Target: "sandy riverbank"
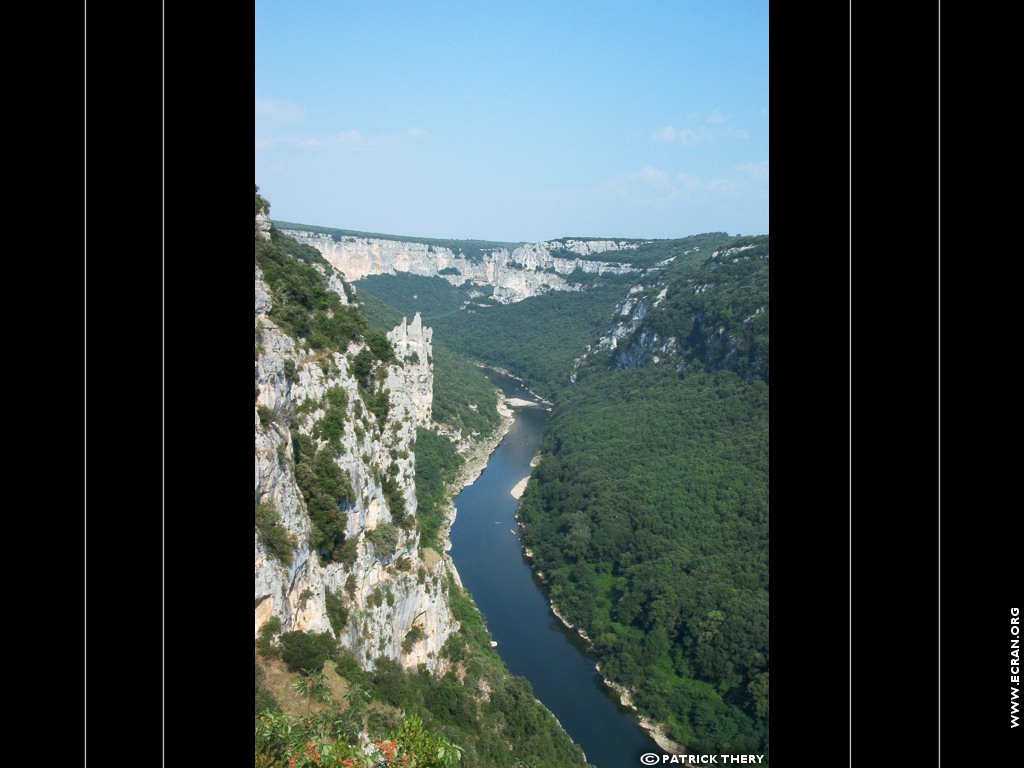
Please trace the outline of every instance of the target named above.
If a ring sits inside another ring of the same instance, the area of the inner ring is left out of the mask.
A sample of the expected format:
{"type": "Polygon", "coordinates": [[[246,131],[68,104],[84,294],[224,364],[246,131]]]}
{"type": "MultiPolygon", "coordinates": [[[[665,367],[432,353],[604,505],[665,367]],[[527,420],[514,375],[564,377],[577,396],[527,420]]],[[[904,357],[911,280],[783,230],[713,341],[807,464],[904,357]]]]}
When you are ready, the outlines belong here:
{"type": "Polygon", "coordinates": [[[540,404],[536,402],[519,398],[506,398],[505,403],[510,406],[517,407],[540,407],[540,404]]]}
{"type": "Polygon", "coordinates": [[[552,406],[552,403],[526,387],[525,381],[511,372],[499,367],[493,366],[488,366],[478,362],[474,363],[477,368],[488,369],[509,377],[521,383],[525,389],[539,401],[545,405],[552,406]]]}
{"type": "Polygon", "coordinates": [[[518,500],[524,493],[530,479],[529,474],[523,478],[511,489],[510,493],[512,497],[518,500]]]}

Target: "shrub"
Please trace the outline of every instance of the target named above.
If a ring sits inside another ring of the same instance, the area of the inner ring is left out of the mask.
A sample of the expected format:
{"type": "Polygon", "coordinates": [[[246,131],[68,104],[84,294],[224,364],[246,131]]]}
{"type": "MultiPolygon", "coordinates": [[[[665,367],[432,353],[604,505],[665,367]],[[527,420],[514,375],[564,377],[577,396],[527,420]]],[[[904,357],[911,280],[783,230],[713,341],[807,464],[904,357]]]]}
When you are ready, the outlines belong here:
{"type": "Polygon", "coordinates": [[[368,604],[375,608],[381,606],[384,601],[384,591],[378,586],[371,595],[368,600],[368,604]]]}
{"type": "Polygon", "coordinates": [[[379,391],[368,395],[363,395],[366,402],[367,409],[374,414],[377,419],[378,429],[382,429],[390,410],[390,394],[388,389],[384,388],[379,391]]]}
{"type": "Polygon", "coordinates": [[[332,387],[325,392],[325,400],[333,407],[340,409],[344,411],[347,407],[347,393],[342,387],[332,387]]]}
{"type": "Polygon", "coordinates": [[[343,602],[342,596],[338,593],[328,589],[325,593],[325,603],[326,613],[332,628],[337,636],[344,628],[348,618],[348,614],[343,602]]]}
{"type": "Polygon", "coordinates": [[[366,533],[366,538],[374,544],[376,556],[380,559],[386,559],[393,555],[396,550],[398,538],[398,531],[394,524],[388,523],[384,523],[373,530],[366,533]]]}
{"type": "Polygon", "coordinates": [[[312,525],[310,546],[317,550],[323,560],[328,562],[337,559],[344,541],[347,516],[341,509],[341,504],[355,501],[355,495],[348,474],[334,463],[333,452],[330,448],[316,449],[311,440],[295,432],[293,436],[293,451],[296,458],[295,477],[306,503],[312,525]]]}
{"type": "Polygon", "coordinates": [[[262,405],[257,407],[257,411],[262,428],[266,429],[272,422],[276,421],[277,415],[275,411],[271,408],[262,405]]]}
{"type": "Polygon", "coordinates": [[[284,367],[283,367],[285,378],[289,381],[294,383],[298,381],[298,376],[296,363],[291,358],[284,360],[284,367]]]}
{"type": "Polygon", "coordinates": [[[347,568],[353,565],[357,556],[358,540],[354,538],[346,538],[342,545],[335,550],[332,554],[332,560],[339,562],[346,566],[347,568]]]}
{"type": "Polygon", "coordinates": [[[260,630],[258,638],[256,642],[256,647],[261,656],[268,659],[280,656],[280,649],[272,644],[273,637],[279,633],[281,629],[281,624],[280,619],[276,616],[272,616],[260,630]]]}
{"type": "Polygon", "coordinates": [[[294,631],[281,634],[281,657],[291,672],[301,672],[305,670],[321,670],[326,660],[335,658],[337,654],[337,644],[334,638],[328,633],[307,633],[294,631]]]}
{"type": "Polygon", "coordinates": [[[415,625],[406,634],[402,644],[403,652],[410,653],[415,644],[424,638],[424,631],[419,625],[415,625]]]}
{"type": "Polygon", "coordinates": [[[255,505],[255,524],[259,538],[269,555],[280,561],[283,565],[289,565],[293,562],[294,541],[287,531],[282,525],[276,509],[270,501],[263,501],[255,505]]]}

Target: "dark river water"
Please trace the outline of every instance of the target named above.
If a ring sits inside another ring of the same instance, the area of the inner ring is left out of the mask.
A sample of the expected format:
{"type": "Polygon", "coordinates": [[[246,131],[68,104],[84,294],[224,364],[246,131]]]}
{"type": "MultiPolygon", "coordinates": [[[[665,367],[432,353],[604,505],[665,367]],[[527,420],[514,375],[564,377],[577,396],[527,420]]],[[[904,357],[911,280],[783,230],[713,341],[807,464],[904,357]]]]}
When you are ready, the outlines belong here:
{"type": "MultiPolygon", "coordinates": [[[[493,454],[482,475],[456,498],[457,517],[451,531],[451,554],[462,581],[484,615],[497,650],[511,672],[529,679],[535,694],[558,719],[574,741],[582,747],[590,763],[599,768],[629,768],[641,765],[640,756],[648,752],[663,754],[631,714],[609,695],[579,637],[563,626],[553,614],[523,554],[520,537],[509,531],[518,528],[514,516],[519,502],[511,496],[511,489],[531,472],[530,462],[537,451],[549,413],[541,407],[517,407],[514,425],[493,454]]],[[[488,370],[487,375],[508,396],[537,402],[515,379],[488,370]]]]}

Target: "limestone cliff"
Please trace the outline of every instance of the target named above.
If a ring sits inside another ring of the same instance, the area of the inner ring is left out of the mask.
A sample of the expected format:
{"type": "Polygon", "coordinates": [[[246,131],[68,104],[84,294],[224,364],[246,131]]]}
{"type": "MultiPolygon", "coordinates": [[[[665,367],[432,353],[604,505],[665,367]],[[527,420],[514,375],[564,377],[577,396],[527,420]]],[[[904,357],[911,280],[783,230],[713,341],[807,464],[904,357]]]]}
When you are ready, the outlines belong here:
{"type": "Polygon", "coordinates": [[[369,275],[407,273],[422,276],[438,276],[457,286],[467,282],[494,287],[494,298],[501,303],[510,303],[550,291],[579,291],[581,283],[572,281],[570,276],[578,271],[589,274],[624,274],[641,271],[626,263],[615,263],[591,259],[594,254],[635,249],[641,241],[581,240],[573,239],[526,244],[514,248],[496,247],[471,256],[448,247],[419,242],[286,229],[284,233],[303,243],[314,247],[349,280],[358,280],[369,275]]]}
{"type": "MultiPolygon", "coordinates": [[[[599,359],[620,370],[642,365],[671,364],[683,375],[696,362],[705,371],[734,370],[747,381],[758,376],[767,379],[767,268],[769,253],[767,235],[736,240],[745,244],[715,249],[701,265],[680,274],[651,269],[615,307],[608,330],[575,361],[569,381],[576,382],[581,370],[599,359]],[[658,316],[670,309],[674,320],[658,316]]],[[[675,257],[655,266],[667,266],[675,257]]]]}
{"type": "Polygon", "coordinates": [[[272,224],[270,216],[264,209],[256,213],[255,220],[255,229],[258,236],[265,240],[271,240],[271,228],[272,224]]]}
{"type": "MultiPolygon", "coordinates": [[[[354,341],[344,353],[312,353],[269,318],[273,298],[258,267],[255,274],[255,319],[257,346],[255,373],[255,503],[270,503],[295,547],[288,564],[272,556],[256,531],[255,543],[255,628],[257,632],[272,615],[280,619],[284,630],[332,632],[368,669],[375,658],[388,657],[411,669],[422,663],[434,673],[444,672],[448,663],[437,653],[458,626],[450,611],[444,586],[454,566],[446,555],[420,554],[418,530],[397,525],[391,511],[399,495],[404,502],[404,515],[416,515],[414,447],[417,426],[430,424],[433,375],[431,329],[423,328],[419,315],[389,333],[398,361],[386,367],[389,408],[382,424],[365,401],[349,365],[365,345],[354,341]],[[298,433],[319,449],[328,444],[320,429],[327,412],[339,402],[345,403],[340,432],[333,445],[332,460],[350,481],[354,500],[341,508],[346,515],[345,540],[356,544],[349,560],[322,562],[310,545],[311,522],[296,474],[294,438],[298,433]],[[335,634],[326,610],[328,593],[341,600],[348,620],[335,634]],[[375,542],[374,531],[388,525],[388,543],[375,542]],[[334,405],[328,404],[328,391],[334,393],[334,405]]],[[[343,286],[337,280],[328,284],[345,300],[343,286]]]]}

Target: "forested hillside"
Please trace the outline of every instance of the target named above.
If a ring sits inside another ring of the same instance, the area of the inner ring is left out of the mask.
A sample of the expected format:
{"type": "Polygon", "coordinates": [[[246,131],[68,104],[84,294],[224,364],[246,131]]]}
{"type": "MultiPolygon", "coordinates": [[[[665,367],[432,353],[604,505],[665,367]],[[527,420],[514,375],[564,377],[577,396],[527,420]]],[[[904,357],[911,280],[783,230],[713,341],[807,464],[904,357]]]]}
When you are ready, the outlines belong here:
{"type": "Polygon", "coordinates": [[[591,377],[563,393],[550,423],[541,460],[521,503],[524,539],[564,615],[589,633],[605,675],[636,690],[635,702],[654,719],[668,724],[670,737],[699,751],[760,752],[766,734],[768,647],[768,386],[759,381],[747,386],[734,372],[698,373],[681,379],[671,367],[640,367],[591,377]]]}

